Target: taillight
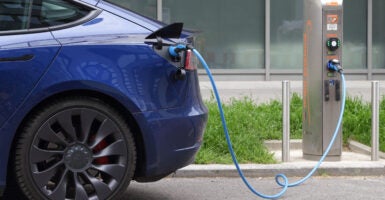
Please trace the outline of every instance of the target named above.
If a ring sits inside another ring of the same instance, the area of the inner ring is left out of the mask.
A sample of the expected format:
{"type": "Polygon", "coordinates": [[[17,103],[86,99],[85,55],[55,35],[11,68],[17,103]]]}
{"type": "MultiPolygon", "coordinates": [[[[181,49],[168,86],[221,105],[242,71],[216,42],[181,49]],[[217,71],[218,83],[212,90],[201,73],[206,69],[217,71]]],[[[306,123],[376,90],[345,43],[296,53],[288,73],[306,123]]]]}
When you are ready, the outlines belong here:
{"type": "Polygon", "coordinates": [[[185,70],[197,70],[197,59],[193,54],[191,50],[187,50],[186,52],[185,59],[185,70]]]}

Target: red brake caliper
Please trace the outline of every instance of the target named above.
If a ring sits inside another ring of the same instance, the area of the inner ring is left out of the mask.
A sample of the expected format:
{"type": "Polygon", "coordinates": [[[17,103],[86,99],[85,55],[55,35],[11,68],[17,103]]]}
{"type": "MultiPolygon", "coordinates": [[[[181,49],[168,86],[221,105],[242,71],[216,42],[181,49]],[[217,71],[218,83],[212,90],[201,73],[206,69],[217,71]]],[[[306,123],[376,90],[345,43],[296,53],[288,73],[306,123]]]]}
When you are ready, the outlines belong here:
{"type": "MultiPolygon", "coordinates": [[[[108,144],[104,139],[98,144],[98,145],[94,147],[93,151],[96,152],[98,152],[102,150],[109,145],[108,144]]],[[[98,165],[106,164],[110,163],[109,160],[108,156],[103,156],[105,157],[96,158],[94,161],[95,164],[100,164],[98,165]]]]}

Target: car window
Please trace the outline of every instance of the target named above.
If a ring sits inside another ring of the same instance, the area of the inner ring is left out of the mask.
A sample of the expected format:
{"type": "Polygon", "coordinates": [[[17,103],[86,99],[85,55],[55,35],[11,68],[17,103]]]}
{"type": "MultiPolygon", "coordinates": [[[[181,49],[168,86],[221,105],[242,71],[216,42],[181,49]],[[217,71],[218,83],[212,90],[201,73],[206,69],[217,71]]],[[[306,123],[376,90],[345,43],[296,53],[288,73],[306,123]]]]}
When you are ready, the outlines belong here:
{"type": "Polygon", "coordinates": [[[17,30],[24,29],[28,28],[28,19],[30,4],[30,0],[0,0],[0,30],[17,30]]]}
{"type": "Polygon", "coordinates": [[[30,28],[35,28],[52,26],[65,24],[82,18],[87,15],[90,11],[86,7],[75,5],[63,0],[34,0],[32,11],[31,18],[30,28]]]}
{"type": "Polygon", "coordinates": [[[61,25],[75,21],[84,17],[90,12],[89,8],[63,0],[0,0],[0,31],[11,30],[18,30],[36,28],[41,28],[59,25],[61,25]]]}

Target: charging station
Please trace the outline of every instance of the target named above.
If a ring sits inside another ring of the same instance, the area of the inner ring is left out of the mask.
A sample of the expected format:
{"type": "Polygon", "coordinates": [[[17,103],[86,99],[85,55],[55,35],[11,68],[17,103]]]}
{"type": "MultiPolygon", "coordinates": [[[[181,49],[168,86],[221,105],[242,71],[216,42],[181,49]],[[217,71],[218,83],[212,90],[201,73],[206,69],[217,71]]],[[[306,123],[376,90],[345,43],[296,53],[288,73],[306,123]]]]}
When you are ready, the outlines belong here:
{"type": "MultiPolygon", "coordinates": [[[[341,105],[341,78],[336,71],[330,70],[328,66],[341,66],[343,33],[343,0],[304,0],[304,45],[303,80],[303,158],[310,160],[318,160],[324,153],[330,142],[339,117],[341,105]]],[[[340,160],[342,151],[342,128],[339,128],[339,133],[326,159],[332,161],[336,161],[340,160]]]]}
{"type": "MultiPolygon", "coordinates": [[[[341,127],[345,105],[346,93],[345,79],[341,62],[342,54],[341,46],[343,37],[343,26],[342,22],[343,18],[343,0],[304,0],[304,57],[303,80],[303,155],[305,159],[315,160],[319,160],[310,172],[303,178],[297,181],[290,183],[287,177],[283,174],[277,174],[275,178],[276,183],[283,188],[279,192],[273,195],[266,195],[254,189],[244,175],[239,165],[233,149],[220,97],[214,79],[207,63],[197,50],[193,46],[185,44],[163,44],[161,37],[156,37],[157,41],[155,46],[161,47],[165,45],[168,46],[168,55],[174,58],[179,58],[182,51],[192,51],[204,67],[210,80],[217,103],[226,140],[233,162],[241,178],[249,190],[257,196],[268,199],[276,199],[282,196],[287,190],[290,187],[298,186],[310,178],[320,166],[325,159],[330,160],[340,160],[342,151],[342,142],[341,127]]],[[[159,34],[165,31],[169,33],[168,26],[157,32],[159,34]]],[[[179,29],[179,33],[183,29],[179,29]]]]}

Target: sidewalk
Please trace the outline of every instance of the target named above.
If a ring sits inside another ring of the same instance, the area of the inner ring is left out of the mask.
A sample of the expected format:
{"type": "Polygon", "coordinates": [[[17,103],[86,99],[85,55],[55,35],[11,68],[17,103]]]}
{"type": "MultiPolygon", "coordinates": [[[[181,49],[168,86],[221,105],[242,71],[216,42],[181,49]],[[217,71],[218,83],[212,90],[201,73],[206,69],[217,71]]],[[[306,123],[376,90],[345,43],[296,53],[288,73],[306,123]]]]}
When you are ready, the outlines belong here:
{"type": "MultiPolygon", "coordinates": [[[[246,96],[251,98],[257,103],[266,103],[272,100],[282,100],[282,81],[216,81],[217,88],[223,102],[229,101],[232,98],[242,98],[246,96]]],[[[371,100],[371,81],[346,81],[347,95],[349,97],[354,97],[361,98],[365,101],[370,102],[371,100]]],[[[205,99],[210,99],[212,95],[212,87],[210,82],[206,81],[201,81],[200,85],[202,97],[205,99]]],[[[302,95],[302,81],[290,81],[291,89],[291,93],[296,93],[302,95]]],[[[385,96],[385,87],[381,87],[381,81],[380,83],[380,94],[385,96]]]]}

